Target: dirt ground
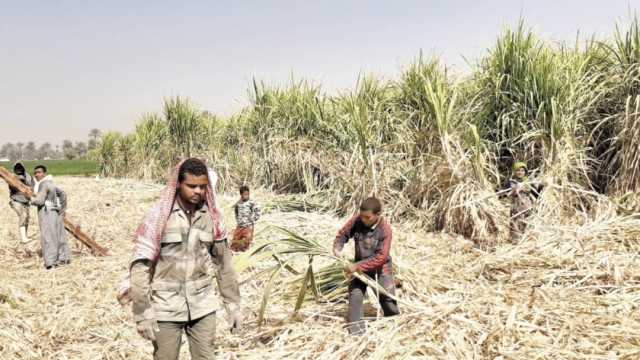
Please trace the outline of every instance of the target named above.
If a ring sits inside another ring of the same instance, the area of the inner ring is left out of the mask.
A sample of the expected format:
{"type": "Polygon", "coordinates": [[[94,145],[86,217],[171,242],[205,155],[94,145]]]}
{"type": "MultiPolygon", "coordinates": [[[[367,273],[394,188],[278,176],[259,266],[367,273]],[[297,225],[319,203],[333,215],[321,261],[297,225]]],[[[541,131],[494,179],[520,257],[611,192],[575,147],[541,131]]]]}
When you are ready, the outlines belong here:
{"type": "MultiPolygon", "coordinates": [[[[244,330],[239,335],[231,335],[224,314],[219,314],[217,341],[221,359],[385,359],[416,358],[467,359],[631,359],[640,358],[640,321],[636,250],[610,240],[594,241],[587,245],[574,235],[586,229],[574,229],[561,236],[501,247],[490,253],[480,251],[465,239],[439,234],[426,234],[405,225],[396,227],[392,254],[405,284],[400,292],[402,316],[370,322],[367,335],[359,338],[350,337],[344,329],[345,303],[305,305],[299,316],[291,317],[294,299],[275,300],[268,306],[266,326],[258,327],[256,319],[266,279],[255,276],[255,271],[241,274],[246,321],[244,330]]],[[[8,190],[0,183],[0,359],[151,359],[152,345],[137,335],[128,309],[120,306],[115,297],[118,286],[126,272],[135,228],[160,191],[160,186],[135,181],[68,177],[56,179],[69,195],[69,217],[111,251],[107,257],[93,257],[69,236],[74,252],[72,265],[46,272],[40,258],[24,258],[19,251],[15,215],[8,206],[8,190]]],[[[333,236],[343,220],[330,215],[298,212],[268,212],[259,226],[278,225],[324,241],[330,246],[333,236]]],[[[230,210],[236,196],[221,196],[228,227],[234,226],[230,210]]],[[[29,235],[37,244],[39,237],[34,209],[29,235]]],[[[268,203],[274,196],[258,191],[254,196],[260,203],[268,203]]],[[[184,342],[181,359],[188,359],[188,345],[184,342]]],[[[376,316],[376,306],[373,300],[367,314],[376,316]]]]}

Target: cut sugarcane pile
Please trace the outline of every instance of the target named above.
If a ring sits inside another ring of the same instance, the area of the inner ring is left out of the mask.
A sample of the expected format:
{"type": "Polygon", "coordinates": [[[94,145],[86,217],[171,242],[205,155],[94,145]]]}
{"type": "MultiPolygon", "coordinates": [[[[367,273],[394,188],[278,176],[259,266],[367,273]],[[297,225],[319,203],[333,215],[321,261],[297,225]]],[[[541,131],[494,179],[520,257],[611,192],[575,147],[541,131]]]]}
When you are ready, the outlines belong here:
{"type": "MultiPolygon", "coordinates": [[[[403,303],[401,316],[369,322],[367,336],[356,339],[348,336],[344,328],[346,305],[343,296],[316,300],[310,291],[295,316],[294,312],[301,279],[308,267],[308,257],[290,262],[299,275],[283,270],[271,288],[262,326],[258,326],[258,315],[275,261],[272,257],[237,257],[246,311],[246,327],[240,335],[231,335],[221,313],[218,329],[219,359],[275,359],[292,358],[325,359],[399,358],[554,359],[563,358],[634,359],[640,357],[639,281],[637,259],[640,236],[640,220],[632,215],[618,215],[614,205],[604,201],[589,212],[575,217],[579,220],[551,223],[534,220],[531,229],[520,245],[499,245],[492,251],[479,250],[472,241],[443,234],[425,234],[405,224],[396,224],[392,254],[403,285],[397,294],[403,303]]],[[[17,250],[18,238],[14,228],[15,216],[4,200],[0,204],[0,359],[150,359],[152,347],[137,335],[130,314],[115,301],[116,289],[127,268],[133,230],[162,187],[129,180],[99,180],[79,178],[58,178],[59,184],[69,193],[70,213],[88,234],[95,234],[110,250],[110,256],[94,258],[81,249],[75,251],[72,264],[47,273],[38,258],[24,259],[17,250]]],[[[258,226],[257,246],[286,236],[280,232],[270,232],[266,226],[277,225],[329,249],[336,230],[345,221],[327,214],[271,211],[258,226]]],[[[339,271],[323,270],[333,262],[316,256],[313,269],[319,281],[339,281],[339,271]]],[[[234,225],[231,208],[236,195],[221,197],[227,223],[231,229],[234,225]]],[[[372,319],[378,315],[376,303],[370,295],[365,314],[372,319]]],[[[275,199],[271,194],[256,190],[253,197],[263,204],[275,199]]],[[[30,237],[38,239],[36,220],[32,219],[30,237]]],[[[182,359],[188,359],[188,345],[183,344],[182,359]]],[[[8,197],[7,188],[1,187],[0,200],[8,197]]]]}

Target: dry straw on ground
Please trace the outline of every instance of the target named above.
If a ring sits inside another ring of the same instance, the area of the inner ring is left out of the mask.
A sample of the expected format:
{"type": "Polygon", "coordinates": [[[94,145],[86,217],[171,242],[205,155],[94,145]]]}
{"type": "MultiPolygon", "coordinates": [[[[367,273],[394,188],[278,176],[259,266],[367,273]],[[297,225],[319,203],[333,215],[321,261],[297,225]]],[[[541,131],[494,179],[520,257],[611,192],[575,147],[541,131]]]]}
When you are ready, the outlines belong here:
{"type": "MultiPolygon", "coordinates": [[[[470,241],[442,234],[425,234],[406,225],[398,225],[392,253],[404,284],[398,295],[404,303],[401,316],[369,322],[369,332],[362,338],[349,337],[344,328],[345,303],[306,303],[298,315],[292,318],[295,299],[284,295],[287,288],[276,289],[266,311],[266,323],[260,328],[256,323],[266,277],[252,275],[273,264],[269,259],[245,269],[241,275],[247,317],[244,331],[239,335],[231,335],[221,313],[218,331],[219,359],[363,359],[441,358],[445,359],[640,359],[639,278],[636,273],[640,221],[637,217],[617,214],[613,206],[603,199],[586,215],[562,224],[545,224],[533,217],[533,225],[522,243],[517,245],[500,245],[491,251],[480,250],[470,241]]],[[[24,259],[17,251],[18,238],[14,228],[15,216],[4,200],[0,207],[0,359],[150,359],[151,346],[136,334],[130,314],[117,303],[114,292],[126,269],[134,228],[159,191],[159,186],[127,180],[100,180],[62,177],[59,182],[70,194],[69,215],[110,249],[111,256],[100,258],[92,257],[84,250],[77,252],[70,266],[46,272],[39,259],[24,259]]],[[[265,217],[261,224],[274,224],[322,241],[328,246],[341,220],[326,214],[282,211],[275,207],[265,217]]],[[[233,225],[230,208],[235,198],[225,195],[223,202],[229,224],[233,225]]],[[[269,202],[273,195],[257,192],[256,197],[263,203],[269,202]]],[[[374,300],[366,311],[371,318],[378,314],[374,300]]],[[[7,199],[7,189],[0,186],[0,199],[7,199]]],[[[31,238],[37,238],[35,223],[32,219],[31,238]]],[[[188,348],[184,343],[182,358],[188,359],[188,348]]],[[[283,273],[284,284],[294,276],[283,273]]]]}

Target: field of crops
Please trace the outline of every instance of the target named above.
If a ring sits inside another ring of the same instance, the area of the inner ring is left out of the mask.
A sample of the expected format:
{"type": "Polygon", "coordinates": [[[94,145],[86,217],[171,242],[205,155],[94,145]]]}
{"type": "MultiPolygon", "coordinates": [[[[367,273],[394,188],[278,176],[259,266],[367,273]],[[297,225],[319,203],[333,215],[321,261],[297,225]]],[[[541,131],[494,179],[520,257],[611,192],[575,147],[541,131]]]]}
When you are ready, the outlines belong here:
{"type": "MultiPolygon", "coordinates": [[[[317,84],[299,80],[283,87],[254,82],[249,106],[227,119],[203,112],[186,98],[166,98],[160,112],[143,115],[132,134],[106,133],[96,151],[101,178],[64,177],[59,180],[70,195],[69,216],[111,250],[111,256],[97,259],[77,250],[73,265],[45,273],[37,259],[22,259],[15,248],[14,214],[0,201],[0,359],[148,359],[152,347],[136,335],[130,314],[116,303],[115,291],[127,267],[133,229],[159,193],[163,178],[178,159],[191,156],[203,157],[219,174],[225,220],[233,225],[230,210],[238,184],[251,184],[266,213],[258,228],[256,251],[234,257],[242,281],[246,326],[241,334],[232,335],[223,321],[218,328],[219,356],[225,359],[635,359],[640,358],[640,278],[636,267],[640,245],[640,146],[640,22],[636,19],[628,26],[614,29],[610,37],[560,45],[540,38],[523,24],[504,31],[485,55],[475,61],[470,75],[453,74],[436,58],[419,57],[392,79],[363,75],[351,90],[329,95],[317,84]],[[371,293],[367,302],[368,335],[353,339],[345,330],[345,283],[340,261],[330,256],[329,247],[337,229],[364,198],[373,194],[384,202],[384,215],[394,223],[395,237],[392,252],[397,277],[403,282],[398,294],[402,315],[383,319],[371,293]],[[527,220],[526,232],[516,244],[509,241],[510,204],[498,195],[516,160],[529,164],[532,179],[546,185],[527,220]]],[[[0,199],[6,198],[6,187],[0,187],[0,199]]]]}
{"type": "MultiPolygon", "coordinates": [[[[25,161],[24,164],[28,172],[33,173],[34,166],[43,165],[47,167],[49,173],[55,176],[89,176],[99,174],[99,163],[88,160],[44,160],[40,161],[34,160],[36,161],[25,161]]],[[[9,162],[0,162],[0,165],[10,170],[12,169],[13,164],[9,162]]]]}
{"type": "Polygon", "coordinates": [[[545,220],[575,220],[575,213],[593,207],[599,196],[605,196],[624,207],[634,206],[640,168],[640,151],[635,140],[640,130],[640,22],[634,20],[628,26],[615,28],[610,38],[590,38],[570,44],[559,44],[541,39],[523,23],[502,33],[485,55],[474,61],[470,75],[452,74],[440,60],[421,56],[403,68],[395,79],[362,76],[353,89],[336,94],[327,94],[320,85],[300,80],[283,87],[254,82],[249,106],[227,119],[205,113],[185,98],[166,98],[160,112],[143,115],[132,134],[106,133],[97,154],[103,175],[160,180],[180,157],[197,156],[205,158],[221,174],[222,188],[232,189],[243,182],[278,192],[313,195],[316,203],[349,214],[364,197],[374,194],[388,204],[387,215],[395,220],[419,221],[425,230],[447,230],[475,240],[480,246],[490,247],[507,239],[506,207],[493,195],[511,175],[512,163],[524,160],[532,171],[532,178],[552,185],[543,193],[537,214],[545,220]]]}
{"type": "MultiPolygon", "coordinates": [[[[274,240],[283,245],[276,261],[270,252],[236,256],[235,265],[240,275],[246,326],[240,334],[232,335],[223,313],[219,314],[217,338],[220,359],[423,359],[636,359],[640,355],[639,278],[637,274],[637,254],[640,249],[640,218],[615,215],[615,209],[603,204],[595,210],[595,218],[577,226],[536,224],[520,245],[502,244],[487,252],[478,248],[471,241],[458,236],[418,231],[406,224],[396,223],[392,253],[403,288],[398,293],[402,315],[384,319],[371,291],[365,307],[369,330],[366,336],[353,339],[345,329],[346,299],[342,271],[320,255],[328,253],[335,233],[345,219],[325,212],[304,212],[304,201],[256,190],[254,197],[268,210],[258,227],[258,239],[253,251],[274,240]],[[310,253],[316,254],[312,265],[319,296],[309,288],[299,311],[295,311],[310,253]],[[268,229],[272,226],[282,227],[301,237],[268,229]],[[264,302],[267,288],[271,292],[264,302]],[[289,270],[280,267],[287,262],[289,270]]],[[[121,308],[116,299],[117,289],[126,271],[132,247],[132,232],[161,189],[159,185],[137,181],[71,177],[57,179],[70,196],[69,216],[110,250],[110,256],[96,258],[75,245],[72,265],[47,272],[38,258],[24,259],[19,251],[15,216],[5,202],[0,202],[0,311],[0,358],[10,360],[61,359],[150,359],[152,346],[136,333],[129,308],[121,308]]],[[[231,206],[237,197],[225,195],[221,200],[227,224],[233,225],[231,206]]],[[[34,220],[29,234],[37,243],[38,234],[34,220]]],[[[183,343],[182,359],[188,359],[188,345],[183,343]]],[[[0,199],[8,196],[6,188],[0,186],[0,199]]]]}

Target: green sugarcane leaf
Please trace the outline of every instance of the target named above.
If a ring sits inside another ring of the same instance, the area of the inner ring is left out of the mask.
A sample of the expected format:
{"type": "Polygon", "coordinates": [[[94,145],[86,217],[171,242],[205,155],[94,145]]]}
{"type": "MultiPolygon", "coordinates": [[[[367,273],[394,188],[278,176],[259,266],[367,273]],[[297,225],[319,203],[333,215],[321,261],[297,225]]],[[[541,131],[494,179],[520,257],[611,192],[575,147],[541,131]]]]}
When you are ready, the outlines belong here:
{"type": "Polygon", "coordinates": [[[277,267],[272,273],[264,289],[264,293],[258,315],[258,325],[261,326],[264,320],[264,317],[266,310],[273,285],[275,280],[282,270],[285,267],[286,263],[277,267]]]}
{"type": "Polygon", "coordinates": [[[304,278],[303,279],[300,289],[296,302],[294,310],[294,315],[297,314],[301,307],[304,302],[308,283],[311,277],[313,276],[311,264],[310,263],[304,278]]]}
{"type": "Polygon", "coordinates": [[[272,254],[272,257],[283,267],[288,271],[294,275],[300,275],[301,273],[289,265],[288,262],[289,260],[286,262],[281,261],[279,257],[275,254],[272,254]]]}
{"type": "Polygon", "coordinates": [[[309,270],[310,277],[311,287],[314,297],[316,301],[319,299],[319,291],[316,282],[316,277],[313,268],[312,262],[313,258],[311,256],[308,272],[309,270]]]}

